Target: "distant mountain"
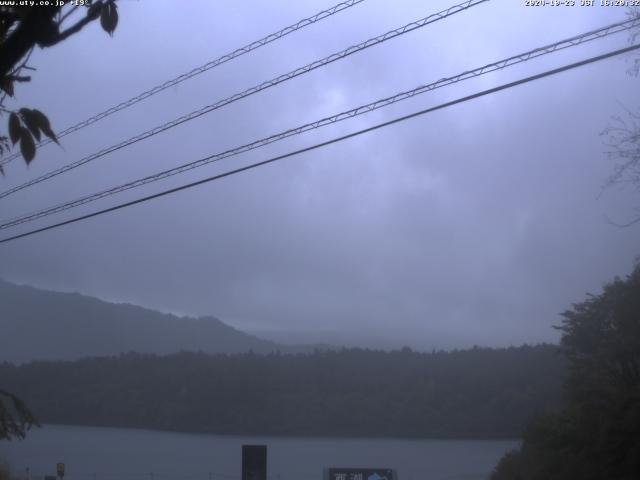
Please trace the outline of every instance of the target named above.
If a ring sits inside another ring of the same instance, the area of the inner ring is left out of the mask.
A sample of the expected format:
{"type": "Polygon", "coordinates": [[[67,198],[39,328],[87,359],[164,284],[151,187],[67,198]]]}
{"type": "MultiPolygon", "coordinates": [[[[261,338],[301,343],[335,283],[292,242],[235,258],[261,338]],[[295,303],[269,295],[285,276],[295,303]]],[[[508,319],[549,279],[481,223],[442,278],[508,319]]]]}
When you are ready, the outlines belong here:
{"type": "Polygon", "coordinates": [[[182,351],[200,351],[208,353],[236,353],[253,351],[257,353],[301,351],[305,347],[289,347],[239,331],[213,317],[193,318],[176,316],[128,304],[117,304],[74,293],[63,293],[43,290],[27,286],[19,286],[0,279],[0,361],[24,362],[36,359],[68,360],[91,356],[104,356],[130,352],[166,354],[182,351]]]}

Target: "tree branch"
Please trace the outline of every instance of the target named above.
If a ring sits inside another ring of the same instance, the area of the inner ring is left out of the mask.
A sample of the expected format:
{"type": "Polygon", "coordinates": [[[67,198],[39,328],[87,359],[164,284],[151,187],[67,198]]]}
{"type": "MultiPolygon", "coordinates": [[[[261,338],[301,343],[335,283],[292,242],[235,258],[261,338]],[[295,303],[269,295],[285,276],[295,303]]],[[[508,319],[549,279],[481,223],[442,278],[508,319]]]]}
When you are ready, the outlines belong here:
{"type": "Polygon", "coordinates": [[[3,43],[0,53],[0,78],[5,76],[10,73],[18,62],[37,44],[53,34],[57,34],[57,28],[54,18],[61,7],[38,7],[32,9],[3,43]]]}
{"type": "Polygon", "coordinates": [[[27,432],[33,425],[40,426],[33,415],[23,401],[13,394],[0,389],[0,439],[10,439],[13,437],[24,438],[27,432]]]}
{"type": "Polygon", "coordinates": [[[66,19],[67,18],[79,8],[79,5],[75,5],[68,11],[63,15],[60,18],[58,22],[59,27],[66,19]]]}
{"type": "Polygon", "coordinates": [[[56,36],[50,39],[45,43],[41,42],[38,44],[42,47],[49,47],[55,45],[60,42],[64,40],[70,36],[80,31],[88,24],[95,19],[87,15],[82,19],[77,22],[72,26],[60,33],[56,36]]]}
{"type": "MultiPolygon", "coordinates": [[[[54,46],[74,34],[79,32],[88,24],[100,16],[91,14],[91,9],[87,11],[87,15],[65,30],[60,32],[60,22],[55,21],[62,7],[46,7],[40,6],[31,8],[27,15],[23,18],[3,43],[0,52],[0,78],[7,76],[14,69],[16,64],[33,48],[37,45],[43,48],[54,46]]],[[[66,19],[73,10],[64,15],[61,19],[66,19]]],[[[103,1],[99,1],[94,5],[99,6],[103,5],[103,1]]],[[[101,9],[92,7],[94,12],[101,9]]]]}
{"type": "Polygon", "coordinates": [[[31,76],[24,76],[14,75],[10,75],[6,77],[6,78],[12,81],[21,82],[27,82],[31,81],[31,76]]]}

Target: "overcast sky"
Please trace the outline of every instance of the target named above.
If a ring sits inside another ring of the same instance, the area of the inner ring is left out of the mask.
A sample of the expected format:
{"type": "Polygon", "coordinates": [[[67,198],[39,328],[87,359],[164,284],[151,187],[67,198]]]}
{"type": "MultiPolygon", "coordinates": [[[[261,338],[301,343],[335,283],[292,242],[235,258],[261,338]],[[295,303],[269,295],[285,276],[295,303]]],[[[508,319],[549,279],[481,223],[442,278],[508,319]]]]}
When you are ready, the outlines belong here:
{"type": "MultiPolygon", "coordinates": [[[[640,251],[640,226],[620,229],[606,220],[628,221],[640,199],[630,190],[609,190],[598,196],[613,165],[600,132],[626,107],[638,107],[638,79],[626,74],[631,59],[619,57],[466,103],[252,171],[111,214],[0,246],[0,275],[8,280],[188,315],[213,315],[236,327],[283,339],[338,342],[377,346],[448,347],[515,344],[557,340],[558,314],[617,275],[627,275],[640,251]]],[[[0,201],[2,220],[205,156],[297,125],[623,19],[625,9],[609,7],[524,7],[524,0],[494,0],[275,87],[0,201]]],[[[120,23],[112,39],[96,23],[57,47],[32,55],[33,81],[17,88],[15,105],[44,110],[58,131],[194,67],[331,5],[331,1],[123,1],[119,2],[120,23]]],[[[7,166],[2,190],[299,66],[452,5],[451,1],[367,0],[362,4],[188,81],[62,140],[62,147],[44,146],[29,169],[19,160],[7,166]]],[[[530,74],[627,45],[625,33],[411,99],[397,105],[69,212],[56,221],[295,149],[530,74]]],[[[28,226],[49,224],[53,217],[28,226]]]]}

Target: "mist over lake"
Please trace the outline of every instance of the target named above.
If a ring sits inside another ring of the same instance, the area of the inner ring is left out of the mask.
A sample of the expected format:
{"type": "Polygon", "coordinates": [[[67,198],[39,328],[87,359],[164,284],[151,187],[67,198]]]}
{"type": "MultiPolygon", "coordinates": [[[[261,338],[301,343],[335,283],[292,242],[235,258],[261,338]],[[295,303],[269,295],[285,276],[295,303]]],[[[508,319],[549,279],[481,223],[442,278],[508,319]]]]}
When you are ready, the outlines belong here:
{"type": "Polygon", "coordinates": [[[65,480],[94,480],[110,480],[114,479],[149,480],[161,480],[183,479],[196,480],[213,480],[232,480],[241,478],[241,445],[246,444],[266,444],[268,449],[267,476],[268,480],[306,480],[321,479],[324,467],[388,467],[397,469],[398,480],[465,480],[486,479],[502,454],[520,445],[518,440],[420,440],[353,438],[253,437],[172,433],[144,430],[46,425],[42,428],[32,430],[26,440],[0,443],[0,458],[4,457],[10,464],[13,474],[24,475],[28,466],[31,479],[41,479],[44,474],[55,474],[56,462],[66,463],[65,480]]]}

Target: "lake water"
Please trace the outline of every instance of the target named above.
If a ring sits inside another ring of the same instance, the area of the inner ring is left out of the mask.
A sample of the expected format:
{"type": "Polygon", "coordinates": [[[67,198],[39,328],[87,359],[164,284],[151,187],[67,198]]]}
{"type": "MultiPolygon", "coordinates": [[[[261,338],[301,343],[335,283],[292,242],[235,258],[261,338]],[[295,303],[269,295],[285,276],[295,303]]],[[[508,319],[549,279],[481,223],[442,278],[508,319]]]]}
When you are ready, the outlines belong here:
{"type": "Polygon", "coordinates": [[[46,425],[30,432],[25,441],[0,442],[0,458],[8,462],[14,474],[25,478],[28,466],[30,480],[42,480],[43,474],[55,474],[55,464],[63,461],[66,465],[65,480],[239,480],[241,475],[241,444],[266,444],[268,449],[268,480],[322,480],[323,467],[388,467],[397,469],[398,480],[471,480],[486,479],[500,457],[507,451],[517,447],[519,441],[457,440],[421,440],[346,438],[314,438],[248,437],[174,433],[127,429],[46,425]]]}

